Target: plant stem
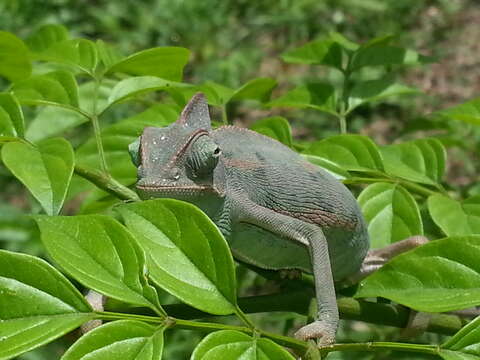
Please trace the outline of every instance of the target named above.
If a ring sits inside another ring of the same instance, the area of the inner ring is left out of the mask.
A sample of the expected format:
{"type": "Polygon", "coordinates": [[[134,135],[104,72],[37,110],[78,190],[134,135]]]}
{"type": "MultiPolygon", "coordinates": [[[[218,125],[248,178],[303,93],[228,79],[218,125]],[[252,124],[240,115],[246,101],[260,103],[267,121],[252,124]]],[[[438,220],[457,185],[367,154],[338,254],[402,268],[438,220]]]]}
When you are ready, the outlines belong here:
{"type": "Polygon", "coordinates": [[[222,120],[225,125],[229,125],[227,110],[227,106],[225,103],[222,107],[222,120]]]}
{"type": "Polygon", "coordinates": [[[408,343],[382,342],[369,342],[367,343],[336,344],[321,347],[320,350],[321,354],[324,355],[334,351],[360,351],[364,352],[366,351],[373,352],[379,350],[393,350],[403,352],[426,353],[426,354],[437,355],[439,352],[439,347],[435,345],[410,344],[408,343]]]}
{"type": "MultiPolygon", "coordinates": [[[[256,333],[272,340],[279,344],[304,353],[307,351],[309,346],[307,342],[281,335],[242,326],[238,326],[215,323],[192,321],[169,317],[164,319],[158,317],[110,312],[96,312],[97,319],[106,320],[133,320],[142,321],[155,324],[165,324],[168,328],[175,327],[191,330],[198,330],[206,332],[210,332],[222,330],[233,330],[248,334],[252,336],[256,333]]],[[[368,342],[368,343],[334,344],[320,347],[321,354],[325,355],[331,352],[338,351],[364,351],[374,352],[380,350],[391,350],[403,352],[425,353],[435,355],[439,353],[439,347],[435,345],[427,345],[403,343],[391,342],[368,342]]]]}
{"type": "Polygon", "coordinates": [[[91,169],[80,165],[75,165],[74,171],[78,175],[84,178],[89,181],[95,185],[99,188],[106,191],[121,200],[139,201],[140,200],[138,196],[134,191],[123,185],[116,180],[112,178],[109,174],[99,171],[95,169],[91,169]]]}
{"type": "Polygon", "coordinates": [[[98,91],[101,84],[101,79],[94,78],[94,83],[93,100],[92,109],[92,114],[90,118],[93,126],[93,129],[100,161],[100,165],[102,172],[108,176],[110,176],[109,173],[105,155],[101,135],[101,130],[99,124],[97,109],[97,105],[98,91]]]}
{"type": "Polygon", "coordinates": [[[236,314],[239,319],[246,325],[253,330],[257,329],[256,328],[255,324],[253,324],[243,311],[237,306],[236,309],[236,314]]]}
{"type": "Polygon", "coordinates": [[[338,112],[339,114],[340,130],[341,134],[347,134],[347,123],[346,119],[348,111],[348,107],[350,88],[350,77],[351,73],[350,68],[351,59],[349,55],[346,67],[342,72],[343,74],[342,97],[338,112]]]}

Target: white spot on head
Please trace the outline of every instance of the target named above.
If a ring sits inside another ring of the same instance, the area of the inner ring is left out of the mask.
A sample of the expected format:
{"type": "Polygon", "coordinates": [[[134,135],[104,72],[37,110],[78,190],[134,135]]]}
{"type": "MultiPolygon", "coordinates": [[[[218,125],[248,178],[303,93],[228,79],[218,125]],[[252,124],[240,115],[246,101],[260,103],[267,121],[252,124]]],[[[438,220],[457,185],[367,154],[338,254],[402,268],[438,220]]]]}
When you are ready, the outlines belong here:
{"type": "Polygon", "coordinates": [[[166,138],[163,134],[160,138],[160,140],[165,140],[166,138]]]}

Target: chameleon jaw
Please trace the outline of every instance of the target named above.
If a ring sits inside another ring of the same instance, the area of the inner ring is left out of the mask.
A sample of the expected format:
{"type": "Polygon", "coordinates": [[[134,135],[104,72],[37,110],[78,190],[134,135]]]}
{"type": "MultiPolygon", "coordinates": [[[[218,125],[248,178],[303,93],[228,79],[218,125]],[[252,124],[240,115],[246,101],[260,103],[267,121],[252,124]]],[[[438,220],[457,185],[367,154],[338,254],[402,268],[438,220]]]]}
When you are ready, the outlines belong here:
{"type": "Polygon", "coordinates": [[[169,195],[180,194],[184,195],[195,194],[195,195],[200,194],[207,192],[219,195],[221,194],[214,188],[210,186],[203,185],[195,186],[170,186],[148,185],[137,185],[136,188],[141,191],[147,192],[154,192],[160,194],[169,195]]]}

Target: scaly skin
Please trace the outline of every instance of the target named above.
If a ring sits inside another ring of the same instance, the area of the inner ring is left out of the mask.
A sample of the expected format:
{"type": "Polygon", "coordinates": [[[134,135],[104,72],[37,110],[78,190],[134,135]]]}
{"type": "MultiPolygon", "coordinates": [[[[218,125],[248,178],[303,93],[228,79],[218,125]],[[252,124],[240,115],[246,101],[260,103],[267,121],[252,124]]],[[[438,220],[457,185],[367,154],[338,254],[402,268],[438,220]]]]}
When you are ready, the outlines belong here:
{"type": "Polygon", "coordinates": [[[314,273],[319,319],[297,331],[296,336],[302,339],[317,338],[323,344],[334,342],[338,319],[334,282],[348,277],[358,272],[368,251],[369,241],[365,224],[355,199],[345,186],[324,170],[305,161],[301,156],[279,142],[249,130],[231,126],[211,130],[208,108],[203,95],[197,94],[188,104],[177,122],[165,128],[146,128],[139,141],[131,146],[132,155],[139,168],[139,181],[136,186],[142,198],[170,197],[192,202],[205,211],[218,226],[231,245],[233,254],[242,261],[249,262],[256,266],[269,269],[283,269],[296,268],[314,273]]]}

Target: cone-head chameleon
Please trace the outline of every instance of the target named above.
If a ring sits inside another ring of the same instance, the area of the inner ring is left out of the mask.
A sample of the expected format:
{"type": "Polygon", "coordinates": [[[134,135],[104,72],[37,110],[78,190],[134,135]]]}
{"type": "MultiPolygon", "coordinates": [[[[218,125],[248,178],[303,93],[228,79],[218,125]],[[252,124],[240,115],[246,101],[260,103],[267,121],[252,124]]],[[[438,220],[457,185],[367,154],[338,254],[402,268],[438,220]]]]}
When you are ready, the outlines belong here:
{"type": "Polygon", "coordinates": [[[297,153],[275,140],[247,129],[231,126],[225,126],[212,130],[206,98],[200,93],[191,99],[176,122],[164,128],[146,127],[139,139],[130,146],[131,155],[138,168],[137,190],[143,199],[165,197],[183,200],[196,204],[214,221],[228,241],[234,256],[239,260],[264,269],[298,269],[314,274],[319,319],[299,330],[296,335],[302,339],[317,338],[323,343],[330,343],[334,341],[339,318],[335,294],[334,283],[358,272],[368,251],[369,241],[366,226],[355,198],[346,187],[328,172],[308,162],[297,153]]]}

